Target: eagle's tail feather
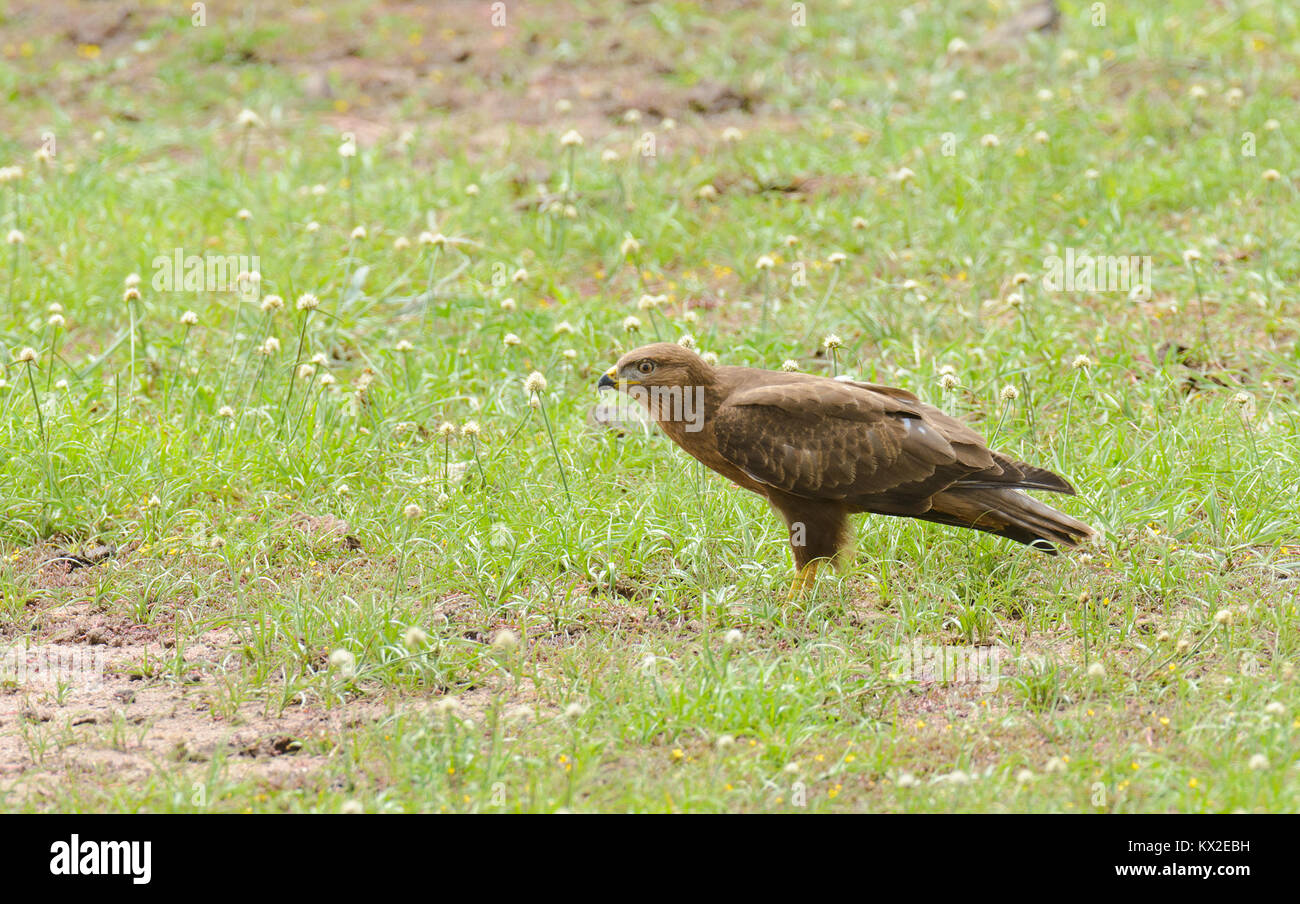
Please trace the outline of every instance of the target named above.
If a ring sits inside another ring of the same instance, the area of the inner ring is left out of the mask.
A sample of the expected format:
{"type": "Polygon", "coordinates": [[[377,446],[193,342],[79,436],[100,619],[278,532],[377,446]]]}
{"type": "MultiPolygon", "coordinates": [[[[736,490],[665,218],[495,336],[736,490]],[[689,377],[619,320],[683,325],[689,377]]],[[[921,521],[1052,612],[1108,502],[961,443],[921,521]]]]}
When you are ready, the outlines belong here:
{"type": "Polygon", "coordinates": [[[971,475],[955,484],[953,488],[970,489],[984,489],[1014,487],[1024,489],[1033,489],[1073,495],[1077,492],[1068,481],[1051,471],[994,453],[997,468],[995,473],[979,472],[971,475]]]}
{"type": "Polygon", "coordinates": [[[956,486],[933,497],[931,510],[919,517],[942,523],[973,528],[1008,538],[1054,555],[1057,545],[1075,546],[1093,535],[1093,529],[1086,524],[1048,506],[1018,489],[956,486]]]}

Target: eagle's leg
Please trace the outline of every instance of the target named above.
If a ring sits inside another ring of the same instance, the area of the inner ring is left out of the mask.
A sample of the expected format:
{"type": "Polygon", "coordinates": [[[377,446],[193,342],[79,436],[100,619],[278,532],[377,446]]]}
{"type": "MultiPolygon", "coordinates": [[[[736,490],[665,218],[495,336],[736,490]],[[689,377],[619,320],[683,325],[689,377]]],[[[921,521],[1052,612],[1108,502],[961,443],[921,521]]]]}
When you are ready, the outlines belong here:
{"type": "Polygon", "coordinates": [[[813,588],[818,564],[824,560],[836,560],[846,546],[849,534],[847,513],[843,507],[833,502],[808,500],[796,497],[774,494],[769,500],[786,523],[797,573],[791,585],[789,597],[792,599],[813,588]]]}
{"type": "Polygon", "coordinates": [[[786,601],[792,601],[801,596],[804,592],[813,589],[817,568],[821,560],[814,560],[797,570],[794,577],[786,601]]]}

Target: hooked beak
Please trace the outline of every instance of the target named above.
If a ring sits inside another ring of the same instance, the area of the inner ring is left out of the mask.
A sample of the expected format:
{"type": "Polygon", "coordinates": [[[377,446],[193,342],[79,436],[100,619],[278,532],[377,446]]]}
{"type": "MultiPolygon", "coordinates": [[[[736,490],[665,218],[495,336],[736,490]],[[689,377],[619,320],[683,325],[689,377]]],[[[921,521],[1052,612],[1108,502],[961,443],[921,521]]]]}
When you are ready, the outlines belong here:
{"type": "Polygon", "coordinates": [[[617,371],[617,367],[615,366],[606,371],[601,377],[597,384],[598,390],[608,388],[617,389],[618,384],[616,379],[617,371]]]}

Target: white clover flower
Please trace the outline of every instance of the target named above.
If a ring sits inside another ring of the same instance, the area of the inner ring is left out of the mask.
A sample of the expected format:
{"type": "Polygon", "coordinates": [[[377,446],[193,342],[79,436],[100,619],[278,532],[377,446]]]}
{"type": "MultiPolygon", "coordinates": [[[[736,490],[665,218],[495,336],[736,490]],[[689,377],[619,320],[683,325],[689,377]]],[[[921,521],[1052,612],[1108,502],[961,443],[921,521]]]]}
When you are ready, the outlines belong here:
{"type": "Polygon", "coordinates": [[[456,430],[455,425],[448,421],[444,421],[438,427],[437,432],[444,437],[449,437],[455,434],[456,430]]]}
{"type": "Polygon", "coordinates": [[[601,161],[607,164],[611,164],[618,161],[621,158],[617,151],[611,148],[606,148],[601,155],[601,161]]]}
{"type": "Polygon", "coordinates": [[[352,240],[365,240],[367,237],[367,229],[362,225],[358,225],[351,231],[350,236],[352,240]]]}
{"type": "Polygon", "coordinates": [[[222,405],[217,412],[218,417],[226,419],[233,419],[235,415],[235,411],[234,408],[228,405],[222,405]]]}
{"type": "Polygon", "coordinates": [[[895,779],[895,784],[898,789],[909,789],[917,786],[921,783],[910,773],[904,772],[895,779]]]}
{"type": "Polygon", "coordinates": [[[318,382],[323,387],[329,387],[335,385],[336,379],[332,374],[326,373],[321,375],[318,382]]]}
{"type": "Polygon", "coordinates": [[[865,218],[860,216],[855,216],[852,221],[852,229],[859,230],[866,229],[869,224],[865,218]]]}
{"type": "Polygon", "coordinates": [[[940,376],[939,385],[941,390],[946,392],[954,390],[960,386],[958,378],[952,374],[944,374],[940,376]]]}
{"type": "Polygon", "coordinates": [[[773,269],[775,265],[774,259],[768,255],[760,255],[755,262],[755,268],[761,271],[773,269]]]}
{"type": "Polygon", "coordinates": [[[411,626],[404,632],[403,639],[403,645],[408,650],[414,652],[424,648],[428,643],[428,635],[424,630],[417,626],[411,626]]]}
{"type": "Polygon", "coordinates": [[[262,126],[262,120],[260,116],[252,110],[245,108],[239,112],[236,122],[241,128],[253,128],[262,126]]]}
{"type": "Polygon", "coordinates": [[[182,325],[191,326],[197,325],[198,321],[198,315],[193,310],[187,310],[180,316],[180,322],[182,325]]]}
{"type": "Polygon", "coordinates": [[[1208,90],[1203,86],[1199,84],[1192,84],[1188,90],[1188,96],[1196,100],[1203,99],[1208,96],[1208,90]]]}
{"type": "Polygon", "coordinates": [[[1028,769],[1022,769],[1017,772],[1015,779],[1018,784],[1027,784],[1033,781],[1036,777],[1032,771],[1028,769]]]}
{"type": "Polygon", "coordinates": [[[642,115],[640,111],[634,108],[627,109],[623,116],[624,123],[634,124],[640,121],[642,117],[642,115]]]}
{"type": "Polygon", "coordinates": [[[780,366],[781,371],[790,373],[799,371],[799,365],[797,361],[793,359],[785,359],[780,366]]]}
{"type": "Polygon", "coordinates": [[[494,650],[504,653],[508,653],[512,651],[518,646],[519,638],[512,630],[503,628],[497,631],[493,636],[491,641],[491,645],[494,650]]]}
{"type": "Polygon", "coordinates": [[[712,352],[705,352],[700,355],[703,362],[711,367],[717,365],[719,361],[718,356],[712,352]]]}
{"type": "Polygon", "coordinates": [[[408,353],[413,351],[414,347],[412,343],[409,340],[403,339],[397,342],[394,347],[394,350],[399,353],[408,353]]]}
{"type": "Polygon", "coordinates": [[[349,678],[355,676],[356,666],[355,656],[350,652],[342,648],[333,650],[329,657],[330,668],[336,671],[344,678],[349,678]]]}
{"type": "Polygon", "coordinates": [[[950,92],[949,97],[950,102],[955,103],[959,103],[964,102],[967,98],[967,93],[961,89],[955,89],[950,92]]]}
{"type": "Polygon", "coordinates": [[[791,234],[785,236],[782,242],[786,247],[792,248],[798,246],[800,243],[800,238],[791,234]]]}
{"type": "Polygon", "coordinates": [[[138,300],[141,298],[141,293],[136,287],[128,287],[123,294],[123,301],[128,302],[138,300]]]}
{"type": "Polygon", "coordinates": [[[408,249],[411,244],[410,240],[405,236],[398,236],[393,243],[393,249],[399,251],[408,249]]]}
{"type": "Polygon", "coordinates": [[[418,504],[410,503],[405,506],[403,510],[404,517],[409,520],[414,520],[420,518],[423,513],[421,508],[418,504]]]}
{"type": "Polygon", "coordinates": [[[647,311],[657,307],[666,300],[666,295],[660,295],[642,294],[638,302],[638,310],[647,311]]]}
{"type": "Polygon", "coordinates": [[[1014,274],[1011,281],[1013,286],[1017,286],[1025,284],[1031,281],[1031,276],[1028,274],[1023,272],[1019,272],[1014,274]]]}
{"type": "Polygon", "coordinates": [[[743,635],[741,631],[733,628],[727,631],[722,638],[724,646],[733,646],[739,643],[743,640],[743,635]]]}
{"type": "Polygon", "coordinates": [[[521,267],[516,270],[512,275],[511,279],[513,283],[524,283],[528,278],[528,271],[521,267]]]}
{"type": "Polygon", "coordinates": [[[478,436],[480,432],[480,425],[475,421],[471,420],[466,422],[461,428],[461,434],[464,436],[478,436]]]}
{"type": "Polygon", "coordinates": [[[571,348],[566,348],[561,353],[563,358],[569,361],[577,360],[577,351],[571,348]]]}
{"type": "Polygon", "coordinates": [[[995,148],[1000,146],[1000,140],[997,135],[990,133],[982,136],[980,140],[981,147],[989,148],[995,148]]]}
{"type": "Polygon", "coordinates": [[[739,128],[732,126],[724,129],[721,134],[722,141],[726,143],[735,143],[743,140],[743,133],[739,128]]]}
{"type": "Polygon", "coordinates": [[[837,334],[829,334],[824,337],[822,344],[824,348],[829,350],[838,348],[842,346],[842,340],[837,334]]]}
{"type": "Polygon", "coordinates": [[[620,253],[625,257],[631,256],[640,250],[641,245],[637,239],[630,234],[626,234],[620,246],[620,253]]]}
{"type": "Polygon", "coordinates": [[[1239,88],[1234,87],[1225,92],[1224,97],[1225,101],[1231,106],[1237,106],[1244,100],[1244,92],[1239,88]]]}
{"type": "Polygon", "coordinates": [[[315,197],[321,197],[328,193],[328,188],[323,184],[317,183],[312,186],[310,192],[315,197]]]}
{"type": "Polygon", "coordinates": [[[1050,134],[1043,130],[1038,130],[1032,136],[1034,141],[1039,144],[1047,144],[1050,140],[1050,134]]]}
{"type": "Polygon", "coordinates": [[[639,318],[630,315],[622,320],[622,326],[625,331],[630,333],[639,331],[642,324],[639,318]]]}
{"type": "Polygon", "coordinates": [[[969,49],[969,45],[961,37],[954,37],[948,42],[947,49],[948,54],[955,55],[963,53],[969,49]]]}
{"type": "Polygon", "coordinates": [[[0,185],[11,181],[15,181],[22,178],[24,172],[22,166],[9,166],[5,167],[0,167],[0,185]]]}
{"type": "Polygon", "coordinates": [[[574,333],[574,326],[564,319],[554,326],[553,331],[556,334],[570,334],[574,333]]]}
{"type": "Polygon", "coordinates": [[[513,297],[502,299],[498,306],[503,310],[509,312],[514,311],[517,306],[514,298],[513,297]]]}
{"type": "Polygon", "coordinates": [[[1216,612],[1213,618],[1213,622],[1217,625],[1227,625],[1231,623],[1233,619],[1233,614],[1230,610],[1222,609],[1216,612]]]}
{"type": "Polygon", "coordinates": [[[472,197],[476,196],[480,193],[480,189],[478,185],[474,183],[470,183],[465,186],[464,190],[465,194],[472,197]]]}
{"type": "Polygon", "coordinates": [[[503,344],[508,347],[518,346],[521,344],[521,340],[519,336],[513,333],[507,333],[503,338],[503,344]]]}
{"type": "Polygon", "coordinates": [[[707,201],[715,200],[718,195],[718,190],[710,183],[706,183],[698,188],[696,192],[697,198],[707,201]]]}
{"type": "Polygon", "coordinates": [[[25,243],[25,237],[24,233],[16,229],[10,229],[6,236],[6,242],[10,245],[20,245],[25,243]]]}
{"type": "Polygon", "coordinates": [[[904,184],[915,179],[916,175],[913,170],[907,167],[900,167],[893,175],[893,179],[900,184],[904,184]]]}
{"type": "Polygon", "coordinates": [[[339,156],[345,158],[351,158],[356,156],[357,152],[357,147],[354,139],[349,136],[339,145],[338,152],[339,156]]]}
{"type": "Polygon", "coordinates": [[[1196,248],[1188,248],[1183,252],[1182,257],[1185,263],[1189,265],[1202,259],[1201,253],[1196,248]]]}
{"type": "Polygon", "coordinates": [[[305,223],[304,230],[308,233],[315,233],[321,228],[319,223],[314,220],[305,223]]]}
{"type": "Polygon", "coordinates": [[[1104,664],[1098,661],[1090,664],[1087,670],[1088,677],[1095,680],[1105,678],[1107,673],[1104,664]]]}
{"type": "Polygon", "coordinates": [[[847,259],[847,254],[840,252],[832,252],[827,258],[827,262],[833,265],[838,265],[844,263],[847,259]]]}
{"type": "Polygon", "coordinates": [[[1248,762],[1248,768],[1254,771],[1260,771],[1267,770],[1270,765],[1268,758],[1263,753],[1258,753],[1251,756],[1248,762]]]}
{"type": "Polygon", "coordinates": [[[296,309],[300,311],[309,311],[313,310],[319,306],[319,298],[313,294],[308,293],[299,296],[295,304],[296,309]]]}
{"type": "Polygon", "coordinates": [[[264,297],[259,306],[261,311],[269,313],[284,308],[284,303],[283,298],[278,295],[271,294],[264,297]]]}
{"type": "Polygon", "coordinates": [[[1012,401],[1018,398],[1020,394],[1019,389],[1012,384],[1005,384],[1000,391],[1000,398],[1004,401],[1012,401]]]}
{"type": "Polygon", "coordinates": [[[1006,298],[1006,304],[1013,309],[1017,309],[1023,306],[1024,300],[1022,293],[1009,293],[1006,298]]]}
{"type": "Polygon", "coordinates": [[[693,350],[696,348],[696,340],[689,334],[684,334],[677,340],[677,344],[682,347],[693,350]]]}
{"type": "Polygon", "coordinates": [[[1282,177],[1279,171],[1275,169],[1267,169],[1260,175],[1264,182],[1273,182],[1277,181],[1282,177]]]}
{"type": "Polygon", "coordinates": [[[335,491],[338,496],[347,496],[350,494],[351,490],[348,484],[344,483],[338,486],[335,491]]]}
{"type": "Polygon", "coordinates": [[[47,320],[48,325],[55,328],[60,328],[64,326],[66,322],[64,316],[58,313],[54,313],[47,320]]]}
{"type": "Polygon", "coordinates": [[[296,374],[298,378],[302,380],[310,379],[316,373],[316,367],[310,364],[303,364],[298,367],[296,374]]]}
{"type": "Polygon", "coordinates": [[[1286,708],[1284,704],[1278,701],[1272,701],[1266,705],[1264,709],[1265,713],[1275,716],[1283,716],[1286,712],[1286,708]]]}
{"type": "Polygon", "coordinates": [[[562,147],[577,147],[583,144],[584,140],[580,134],[575,130],[571,129],[563,134],[560,139],[560,143],[562,147]]]}
{"type": "Polygon", "coordinates": [[[1067,767],[1065,761],[1059,757],[1051,757],[1045,763],[1043,771],[1047,773],[1061,773],[1066,771],[1067,767]]]}
{"type": "Polygon", "coordinates": [[[17,356],[17,361],[21,363],[30,363],[37,360],[37,353],[32,347],[23,347],[17,356]]]}
{"type": "Polygon", "coordinates": [[[252,219],[252,212],[246,208],[242,208],[237,211],[236,218],[242,221],[248,221],[252,219]]]}

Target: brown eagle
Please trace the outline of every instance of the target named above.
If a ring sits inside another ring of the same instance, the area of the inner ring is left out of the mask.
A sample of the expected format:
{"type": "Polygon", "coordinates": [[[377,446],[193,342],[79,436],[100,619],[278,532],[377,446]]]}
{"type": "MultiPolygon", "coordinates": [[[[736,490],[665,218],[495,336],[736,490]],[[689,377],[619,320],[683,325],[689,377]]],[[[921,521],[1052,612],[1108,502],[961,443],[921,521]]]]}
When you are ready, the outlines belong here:
{"type": "Polygon", "coordinates": [[[1056,474],[991,451],[971,428],[899,388],[811,375],[707,364],[696,352],[672,343],[655,343],[628,352],[599,379],[599,388],[616,388],[641,401],[664,432],[687,453],[740,486],[763,496],[786,522],[797,571],[790,594],[811,588],[818,562],[839,557],[850,541],[849,514],[870,513],[910,517],[989,532],[1055,554],[1057,544],[1073,546],[1094,533],[1087,525],[1024,494],[1025,489],[1074,494],[1072,485],[1056,474]]]}

